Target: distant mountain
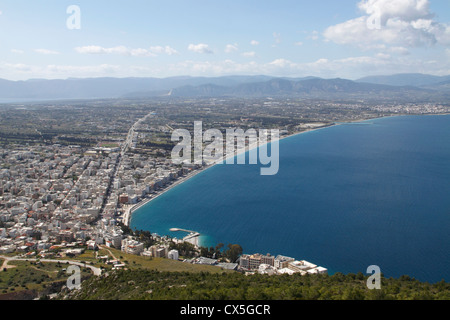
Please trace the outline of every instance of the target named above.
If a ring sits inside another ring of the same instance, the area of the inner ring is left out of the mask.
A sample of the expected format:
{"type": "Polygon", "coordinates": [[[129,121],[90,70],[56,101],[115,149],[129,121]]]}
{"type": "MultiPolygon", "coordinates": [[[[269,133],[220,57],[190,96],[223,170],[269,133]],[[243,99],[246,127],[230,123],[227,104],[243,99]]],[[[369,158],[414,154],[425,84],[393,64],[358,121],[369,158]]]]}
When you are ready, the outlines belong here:
{"type": "Polygon", "coordinates": [[[224,96],[247,97],[284,96],[311,98],[366,98],[379,96],[384,97],[390,96],[401,97],[412,97],[418,95],[429,94],[434,91],[412,87],[399,87],[366,83],[360,83],[349,80],[341,79],[332,79],[310,78],[306,80],[290,80],[278,78],[263,82],[247,83],[227,87],[208,84],[197,86],[184,86],[172,90],[170,95],[178,97],[217,97],[224,96]]]}
{"type": "Polygon", "coordinates": [[[139,88],[145,89],[154,86],[155,79],[150,79],[129,78],[125,79],[107,78],[93,78],[89,79],[46,80],[42,79],[36,79],[25,81],[8,81],[2,80],[0,83],[0,99],[7,99],[70,99],[101,98],[111,98],[116,97],[139,88]]]}
{"type": "Polygon", "coordinates": [[[421,99],[428,101],[435,99],[449,99],[450,93],[450,77],[441,77],[411,74],[384,77],[369,77],[354,81],[343,79],[324,79],[315,77],[295,78],[279,78],[267,76],[227,76],[210,78],[206,77],[136,78],[98,78],[55,80],[36,79],[25,81],[10,81],[0,79],[0,101],[69,99],[138,98],[161,97],[224,97],[228,96],[237,97],[291,97],[333,99],[337,98],[342,99],[404,99],[408,100],[421,99]],[[394,82],[394,85],[367,82],[368,80],[382,82],[394,82]],[[409,83],[420,83],[420,88],[409,83]],[[408,84],[400,86],[403,82],[408,84]]]}
{"type": "Polygon", "coordinates": [[[187,77],[153,78],[87,78],[83,79],[71,78],[64,80],[55,80],[35,79],[24,81],[12,81],[0,79],[0,100],[15,99],[34,99],[38,100],[47,99],[79,99],[102,98],[118,98],[128,94],[139,92],[157,92],[168,91],[174,88],[189,85],[197,86],[207,84],[214,84],[222,86],[231,86],[239,84],[272,79],[272,77],[264,76],[228,76],[212,78],[204,77],[187,77]]]}
{"type": "Polygon", "coordinates": [[[427,88],[440,91],[441,92],[446,92],[450,94],[450,80],[449,80],[438,83],[432,86],[424,86],[424,88],[427,88]]]}
{"type": "Polygon", "coordinates": [[[360,82],[378,84],[388,85],[393,86],[406,86],[427,87],[439,84],[440,82],[450,81],[450,76],[437,76],[415,73],[409,73],[407,74],[399,74],[383,76],[370,76],[366,77],[356,80],[356,82],[360,82]]]}

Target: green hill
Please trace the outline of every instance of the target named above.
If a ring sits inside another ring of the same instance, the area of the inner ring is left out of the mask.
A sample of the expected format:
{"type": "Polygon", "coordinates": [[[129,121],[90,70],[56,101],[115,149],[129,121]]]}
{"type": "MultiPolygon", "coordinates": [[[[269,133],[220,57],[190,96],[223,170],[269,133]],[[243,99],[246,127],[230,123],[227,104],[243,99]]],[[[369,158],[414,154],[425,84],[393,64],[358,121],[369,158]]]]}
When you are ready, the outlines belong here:
{"type": "Polygon", "coordinates": [[[59,299],[92,300],[414,300],[450,300],[450,284],[443,281],[435,284],[423,283],[405,276],[398,279],[388,278],[382,278],[381,290],[370,290],[366,287],[367,277],[361,273],[357,274],[314,275],[300,276],[299,274],[274,276],[258,275],[247,276],[237,272],[229,273],[216,273],[202,272],[198,273],[184,272],[166,272],[144,269],[110,271],[108,275],[97,278],[93,277],[83,282],[80,290],[60,295],[59,299]]]}

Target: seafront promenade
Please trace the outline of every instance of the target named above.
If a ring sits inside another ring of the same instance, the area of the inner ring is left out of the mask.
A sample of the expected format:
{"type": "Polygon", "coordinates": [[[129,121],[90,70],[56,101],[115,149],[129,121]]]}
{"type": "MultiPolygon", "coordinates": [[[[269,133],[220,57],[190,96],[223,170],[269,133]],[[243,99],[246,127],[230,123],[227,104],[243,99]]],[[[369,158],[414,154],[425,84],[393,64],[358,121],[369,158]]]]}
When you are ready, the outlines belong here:
{"type": "Polygon", "coordinates": [[[165,187],[159,190],[145,198],[144,198],[136,204],[132,205],[128,205],[124,212],[123,223],[127,226],[131,225],[130,224],[133,212],[140,208],[146,204],[154,200],[166,192],[186,181],[200,173],[213,166],[211,165],[195,170],[182,177],[178,178],[176,181],[165,187]]]}

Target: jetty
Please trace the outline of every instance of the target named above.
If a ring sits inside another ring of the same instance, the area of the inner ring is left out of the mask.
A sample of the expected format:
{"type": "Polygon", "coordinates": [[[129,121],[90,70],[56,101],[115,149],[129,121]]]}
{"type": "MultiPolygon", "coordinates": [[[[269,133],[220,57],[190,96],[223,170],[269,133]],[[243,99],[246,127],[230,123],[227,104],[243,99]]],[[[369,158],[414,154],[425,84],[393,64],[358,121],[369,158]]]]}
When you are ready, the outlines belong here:
{"type": "Polygon", "coordinates": [[[189,234],[183,238],[183,242],[184,241],[188,242],[196,246],[198,246],[199,241],[200,233],[199,233],[195,231],[188,230],[179,228],[171,228],[170,231],[173,232],[185,232],[189,234]]]}

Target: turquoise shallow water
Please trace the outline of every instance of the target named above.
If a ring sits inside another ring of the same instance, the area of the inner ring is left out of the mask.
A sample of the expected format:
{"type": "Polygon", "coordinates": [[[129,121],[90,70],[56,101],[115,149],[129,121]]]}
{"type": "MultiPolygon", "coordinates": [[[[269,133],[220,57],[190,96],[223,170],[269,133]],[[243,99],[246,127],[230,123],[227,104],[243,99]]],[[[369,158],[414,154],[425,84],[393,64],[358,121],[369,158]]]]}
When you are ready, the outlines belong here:
{"type": "Polygon", "coordinates": [[[218,165],[203,172],[139,209],[132,216],[131,227],[148,230],[164,235],[182,236],[169,231],[172,226],[201,232],[203,245],[239,243],[247,254],[256,252],[286,255],[310,261],[328,268],[330,272],[366,272],[368,265],[378,265],[387,277],[397,277],[406,274],[423,281],[436,282],[442,279],[450,280],[450,116],[409,116],[384,118],[353,124],[344,124],[291,137],[280,141],[280,170],[276,176],[259,176],[260,165],[218,165]]]}

